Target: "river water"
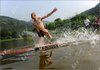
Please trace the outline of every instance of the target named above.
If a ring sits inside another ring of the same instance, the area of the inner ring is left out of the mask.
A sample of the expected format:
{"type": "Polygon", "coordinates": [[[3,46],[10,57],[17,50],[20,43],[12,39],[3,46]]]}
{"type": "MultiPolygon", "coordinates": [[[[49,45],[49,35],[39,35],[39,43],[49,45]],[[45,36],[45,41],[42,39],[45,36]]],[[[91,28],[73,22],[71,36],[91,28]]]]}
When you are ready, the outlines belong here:
{"type": "MultiPolygon", "coordinates": [[[[100,33],[99,35],[96,31],[92,32],[91,30],[80,29],[82,30],[73,31],[67,30],[59,35],[59,37],[57,37],[58,35],[55,37],[57,39],[53,42],[62,43],[60,42],[64,43],[68,43],[68,46],[61,47],[56,49],[53,49],[45,51],[36,51],[38,52],[34,51],[30,52],[17,55],[16,56],[16,57],[5,58],[5,59],[0,60],[1,62],[0,66],[1,70],[100,70],[100,33]]],[[[23,44],[15,45],[17,46],[21,46],[32,45],[32,42],[23,42],[25,43],[19,42],[23,44]]],[[[14,44],[13,46],[15,46],[14,44]]]]}
{"type": "Polygon", "coordinates": [[[20,40],[15,40],[2,42],[1,41],[0,50],[1,51],[13,49],[24,47],[26,47],[35,43],[33,42],[35,41],[22,39],[20,40]]]}

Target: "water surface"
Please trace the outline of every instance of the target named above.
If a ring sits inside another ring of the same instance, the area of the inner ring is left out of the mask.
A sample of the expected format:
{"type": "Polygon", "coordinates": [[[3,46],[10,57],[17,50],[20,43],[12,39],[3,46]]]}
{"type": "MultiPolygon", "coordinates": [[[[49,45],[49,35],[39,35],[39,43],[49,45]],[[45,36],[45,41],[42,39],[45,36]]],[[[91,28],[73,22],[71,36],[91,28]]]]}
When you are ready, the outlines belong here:
{"type": "MultiPolygon", "coordinates": [[[[61,43],[61,42],[68,43],[68,46],[61,47],[56,49],[53,49],[45,51],[36,51],[38,52],[34,51],[30,52],[21,54],[19,54],[13,57],[2,59],[0,61],[1,61],[0,68],[3,70],[100,70],[100,35],[95,33],[96,32],[80,31],[82,32],[78,31],[74,32],[76,31],[72,32],[66,32],[59,36],[59,39],[56,40],[56,42],[61,43]]],[[[30,45],[26,43],[23,43],[24,44],[20,46],[26,45],[30,45]]],[[[19,42],[21,43],[23,42],[19,42]]],[[[30,44],[32,44],[31,42],[30,44]]]]}

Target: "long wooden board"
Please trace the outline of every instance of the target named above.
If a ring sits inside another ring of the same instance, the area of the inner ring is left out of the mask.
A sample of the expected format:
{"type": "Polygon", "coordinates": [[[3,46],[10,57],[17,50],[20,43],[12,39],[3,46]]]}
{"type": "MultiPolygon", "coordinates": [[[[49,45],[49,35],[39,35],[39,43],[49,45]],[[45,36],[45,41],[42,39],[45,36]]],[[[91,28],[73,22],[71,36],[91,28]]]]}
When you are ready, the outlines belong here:
{"type": "Polygon", "coordinates": [[[59,48],[59,46],[56,42],[55,44],[48,44],[40,46],[36,46],[35,49],[35,51],[42,50],[44,51],[47,50],[59,48]]]}
{"type": "Polygon", "coordinates": [[[37,51],[42,50],[43,51],[51,49],[55,49],[60,47],[63,46],[67,46],[69,44],[65,43],[53,43],[55,44],[50,44],[39,46],[32,46],[18,49],[11,50],[7,50],[2,52],[0,52],[0,56],[10,55],[14,55],[23,53],[33,51],[37,51]]]}
{"type": "Polygon", "coordinates": [[[35,51],[41,50],[45,51],[46,50],[54,49],[64,46],[68,46],[68,43],[54,43],[52,44],[48,44],[40,46],[36,46],[35,49],[35,51]]]}

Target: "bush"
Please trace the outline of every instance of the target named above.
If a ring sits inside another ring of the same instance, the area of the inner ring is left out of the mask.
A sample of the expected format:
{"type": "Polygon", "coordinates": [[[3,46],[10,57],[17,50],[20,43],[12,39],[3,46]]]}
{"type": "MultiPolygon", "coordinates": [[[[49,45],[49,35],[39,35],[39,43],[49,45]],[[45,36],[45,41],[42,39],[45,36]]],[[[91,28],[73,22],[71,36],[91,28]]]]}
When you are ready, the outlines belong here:
{"type": "Polygon", "coordinates": [[[52,30],[56,28],[55,25],[55,23],[51,22],[47,25],[48,30],[49,29],[52,30]]]}
{"type": "Polygon", "coordinates": [[[11,36],[7,36],[6,39],[12,39],[12,37],[11,36]]]}

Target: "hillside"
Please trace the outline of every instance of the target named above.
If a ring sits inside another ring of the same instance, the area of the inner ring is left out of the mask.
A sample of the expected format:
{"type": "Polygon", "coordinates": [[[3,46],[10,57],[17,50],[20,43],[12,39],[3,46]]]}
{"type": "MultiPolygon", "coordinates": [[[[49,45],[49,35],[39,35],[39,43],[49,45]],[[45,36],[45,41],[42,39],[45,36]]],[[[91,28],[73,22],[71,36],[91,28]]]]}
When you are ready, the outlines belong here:
{"type": "Polygon", "coordinates": [[[100,3],[99,3],[94,7],[92,8],[81,13],[81,14],[85,14],[90,15],[100,16],[100,3]]]}
{"type": "Polygon", "coordinates": [[[24,31],[26,30],[31,31],[33,30],[32,24],[31,24],[28,22],[20,20],[15,19],[10,17],[4,16],[0,16],[0,32],[1,38],[4,38],[8,36],[9,38],[9,36],[12,37],[17,37],[18,35],[19,34],[24,31]]]}

